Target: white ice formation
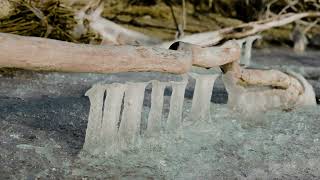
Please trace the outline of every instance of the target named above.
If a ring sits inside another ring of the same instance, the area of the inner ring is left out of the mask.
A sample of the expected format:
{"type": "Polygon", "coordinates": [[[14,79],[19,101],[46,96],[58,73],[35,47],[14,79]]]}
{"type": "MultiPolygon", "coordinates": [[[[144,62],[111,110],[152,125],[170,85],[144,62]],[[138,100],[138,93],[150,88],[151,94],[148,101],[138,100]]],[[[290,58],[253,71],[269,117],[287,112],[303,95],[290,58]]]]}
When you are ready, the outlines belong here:
{"type": "Polygon", "coordinates": [[[194,73],[190,73],[189,75],[196,80],[193,99],[192,104],[190,117],[192,120],[196,120],[207,121],[211,120],[210,109],[211,99],[213,87],[215,81],[219,75],[220,74],[214,74],[202,75],[194,73]]]}
{"type": "Polygon", "coordinates": [[[241,53],[240,64],[246,67],[250,65],[251,61],[252,49],[252,45],[255,40],[260,39],[261,39],[261,36],[259,35],[255,35],[253,36],[249,36],[245,38],[236,40],[236,41],[239,45],[241,49],[241,53]]]}
{"type": "MultiPolygon", "coordinates": [[[[157,136],[161,135],[162,129],[171,133],[183,127],[183,109],[185,92],[188,81],[187,76],[183,76],[182,81],[177,81],[161,82],[157,80],[153,80],[149,82],[139,82],[115,83],[102,85],[98,84],[92,87],[86,94],[90,100],[90,109],[85,141],[83,149],[92,154],[111,154],[117,151],[139,146],[142,141],[142,134],[146,135],[146,137],[153,136],[157,136]],[[151,101],[151,105],[147,120],[147,127],[141,134],[141,126],[143,106],[146,86],[151,83],[152,84],[151,101]],[[170,106],[168,118],[164,119],[163,115],[164,93],[166,87],[172,87],[172,93],[170,99],[170,106]]],[[[189,75],[196,80],[196,84],[192,106],[192,116],[193,120],[205,120],[210,118],[210,102],[212,90],[214,82],[219,74],[209,75],[202,75],[193,73],[189,75]]]]}

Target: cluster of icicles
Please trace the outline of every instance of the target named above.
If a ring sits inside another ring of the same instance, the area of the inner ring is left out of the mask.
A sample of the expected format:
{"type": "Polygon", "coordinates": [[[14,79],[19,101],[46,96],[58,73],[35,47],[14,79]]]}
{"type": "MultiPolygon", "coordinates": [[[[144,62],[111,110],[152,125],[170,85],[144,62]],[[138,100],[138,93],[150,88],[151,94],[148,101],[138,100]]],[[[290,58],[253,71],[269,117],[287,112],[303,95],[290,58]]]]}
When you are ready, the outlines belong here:
{"type": "MultiPolygon", "coordinates": [[[[86,94],[89,98],[91,103],[85,141],[84,150],[94,154],[106,153],[129,148],[131,146],[141,143],[141,126],[144,96],[145,90],[148,84],[152,83],[151,101],[151,105],[147,120],[147,127],[142,134],[149,136],[159,136],[163,127],[167,131],[173,131],[182,127],[182,116],[185,91],[188,81],[188,77],[184,75],[182,81],[161,82],[156,80],[145,82],[136,82],[104,84],[99,84],[92,87],[86,94]],[[164,126],[162,123],[163,114],[164,92],[167,86],[172,88],[169,113],[164,126]]],[[[210,74],[202,75],[194,73],[188,75],[196,80],[196,83],[193,97],[190,118],[197,120],[210,120],[210,104],[213,86],[215,81],[219,74],[210,74]]]]}
{"type": "MultiPolygon", "coordinates": [[[[98,154],[118,151],[140,143],[142,133],[148,136],[158,136],[163,128],[167,131],[173,131],[182,127],[182,116],[185,90],[188,82],[188,76],[184,76],[182,81],[161,82],[156,80],[145,82],[129,82],[124,84],[118,83],[100,85],[100,84],[93,86],[86,94],[89,98],[91,103],[89,117],[86,134],[84,149],[92,154],[98,154]],[[142,132],[143,128],[141,126],[144,97],[146,86],[151,83],[152,84],[151,101],[151,106],[147,120],[147,128],[142,132]],[[166,120],[162,121],[163,117],[164,91],[168,87],[172,87],[172,92],[170,102],[169,114],[166,120]],[[161,124],[165,121],[165,125],[161,124]]],[[[202,120],[210,120],[210,102],[214,83],[219,74],[203,74],[189,73],[189,76],[196,80],[190,115],[191,120],[201,121],[202,120]]],[[[240,60],[240,64],[247,66],[250,64],[252,43],[261,36],[251,36],[246,38],[237,40],[237,42],[241,48],[242,54],[240,60]]]]}

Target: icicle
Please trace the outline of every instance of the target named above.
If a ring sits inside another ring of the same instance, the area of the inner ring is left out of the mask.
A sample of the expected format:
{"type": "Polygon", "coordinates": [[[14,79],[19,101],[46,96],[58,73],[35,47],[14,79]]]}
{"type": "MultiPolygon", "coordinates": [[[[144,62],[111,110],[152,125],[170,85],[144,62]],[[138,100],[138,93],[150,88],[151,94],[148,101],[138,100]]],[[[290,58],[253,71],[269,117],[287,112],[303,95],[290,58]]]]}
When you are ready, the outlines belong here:
{"type": "Polygon", "coordinates": [[[192,78],[196,79],[196,83],[193,98],[191,111],[190,118],[197,121],[201,120],[210,121],[211,117],[210,112],[210,108],[212,92],[213,86],[215,81],[219,75],[220,74],[212,74],[202,75],[193,73],[189,73],[192,78]]]}
{"type": "Polygon", "coordinates": [[[186,86],[188,82],[187,78],[184,78],[184,80],[180,82],[170,82],[170,83],[172,87],[172,93],[170,101],[170,108],[167,123],[166,130],[175,130],[181,127],[182,121],[182,117],[183,107],[184,97],[186,86]]]}
{"type": "Polygon", "coordinates": [[[115,84],[107,85],[107,94],[104,105],[103,117],[102,121],[101,132],[100,144],[102,152],[111,152],[117,149],[117,145],[118,143],[117,139],[118,135],[118,125],[120,118],[120,114],[123,97],[126,86],[125,84],[113,83],[115,84]]]}
{"type": "Polygon", "coordinates": [[[254,41],[261,38],[262,37],[257,35],[255,36],[250,36],[244,39],[246,40],[244,50],[244,56],[243,54],[240,60],[240,64],[245,66],[249,66],[251,62],[252,49],[252,45],[254,41]]]}
{"type": "Polygon", "coordinates": [[[90,103],[90,109],[87,128],[86,133],[85,141],[83,149],[88,151],[91,152],[95,150],[99,144],[99,138],[100,138],[96,132],[100,132],[102,117],[102,115],[103,99],[105,91],[105,87],[99,84],[94,86],[89,90],[87,91],[85,95],[89,97],[90,103]]]}
{"type": "Polygon", "coordinates": [[[243,46],[243,44],[244,44],[246,40],[244,39],[239,39],[237,40],[236,41],[238,45],[239,45],[241,50],[242,50],[243,46]]]}
{"type": "Polygon", "coordinates": [[[244,51],[243,53],[243,48],[244,44],[246,41],[246,40],[244,37],[243,39],[239,39],[234,42],[237,42],[238,46],[239,45],[241,52],[241,56],[239,60],[238,61],[239,65],[240,63],[242,60],[241,60],[243,57],[244,51]]]}
{"type": "Polygon", "coordinates": [[[151,107],[148,118],[148,121],[146,133],[147,135],[156,134],[156,135],[160,133],[161,129],[161,125],[164,97],[164,92],[167,83],[163,83],[158,81],[152,81],[152,86],[151,103],[151,107]]]}
{"type": "Polygon", "coordinates": [[[131,145],[136,144],[138,144],[139,140],[140,127],[141,119],[141,115],[143,104],[145,88],[148,83],[126,83],[127,86],[125,91],[124,106],[123,112],[120,124],[119,131],[119,139],[121,146],[121,148],[126,148],[131,145]]]}

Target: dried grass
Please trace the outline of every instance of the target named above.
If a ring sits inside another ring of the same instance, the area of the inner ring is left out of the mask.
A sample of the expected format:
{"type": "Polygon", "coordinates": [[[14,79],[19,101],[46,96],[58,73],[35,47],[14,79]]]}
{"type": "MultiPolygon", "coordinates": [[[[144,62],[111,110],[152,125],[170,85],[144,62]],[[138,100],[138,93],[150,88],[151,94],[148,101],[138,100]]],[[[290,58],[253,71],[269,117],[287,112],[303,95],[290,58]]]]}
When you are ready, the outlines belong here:
{"type": "Polygon", "coordinates": [[[85,43],[89,43],[94,34],[90,33],[90,32],[83,36],[79,38],[75,38],[73,35],[73,30],[76,23],[74,17],[75,11],[70,7],[64,5],[57,0],[49,0],[45,1],[41,0],[8,0],[12,9],[7,14],[6,18],[2,18],[0,21],[0,32],[9,33],[26,36],[31,36],[48,38],[67,41],[72,42],[85,43]]]}

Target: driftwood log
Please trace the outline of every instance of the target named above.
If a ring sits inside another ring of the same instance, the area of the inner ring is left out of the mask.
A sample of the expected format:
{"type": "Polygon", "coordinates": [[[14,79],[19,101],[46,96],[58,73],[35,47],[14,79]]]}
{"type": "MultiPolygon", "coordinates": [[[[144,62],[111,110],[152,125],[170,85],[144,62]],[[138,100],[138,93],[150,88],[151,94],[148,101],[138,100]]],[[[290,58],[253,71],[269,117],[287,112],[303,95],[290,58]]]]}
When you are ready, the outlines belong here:
{"type": "Polygon", "coordinates": [[[177,42],[172,45],[169,50],[154,47],[130,46],[104,46],[77,44],[41,38],[20,36],[0,33],[0,67],[15,68],[43,71],[78,72],[108,73],[149,71],[181,74],[190,72],[192,65],[207,68],[220,66],[224,74],[223,76],[225,85],[229,94],[228,102],[232,107],[254,112],[276,108],[287,110],[300,106],[316,104],[315,97],[312,86],[301,76],[293,73],[285,73],[274,70],[267,70],[247,69],[240,67],[238,61],[240,57],[240,47],[236,42],[232,41],[227,42],[219,47],[213,47],[203,48],[199,46],[181,42],[177,42]]]}
{"type": "Polygon", "coordinates": [[[154,47],[130,46],[126,45],[122,46],[105,46],[78,44],[48,39],[33,37],[26,37],[15,35],[0,33],[0,67],[25,69],[43,71],[81,72],[106,73],[147,71],[164,72],[179,74],[187,73],[190,70],[192,65],[203,67],[213,67],[238,60],[240,57],[240,48],[236,42],[229,42],[219,47],[201,48],[194,47],[192,51],[178,51],[165,49],[154,47]],[[223,56],[223,61],[220,60],[223,56]]]}

